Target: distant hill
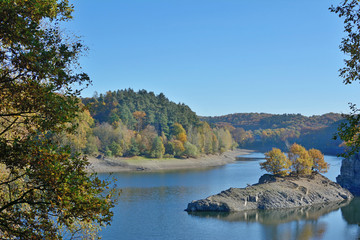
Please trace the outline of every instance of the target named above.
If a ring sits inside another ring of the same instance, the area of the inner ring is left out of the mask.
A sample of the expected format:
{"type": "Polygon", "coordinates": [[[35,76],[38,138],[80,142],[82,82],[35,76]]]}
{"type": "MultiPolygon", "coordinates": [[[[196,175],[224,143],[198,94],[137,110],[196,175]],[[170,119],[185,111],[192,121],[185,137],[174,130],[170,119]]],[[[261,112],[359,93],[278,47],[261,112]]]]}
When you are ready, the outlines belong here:
{"type": "Polygon", "coordinates": [[[237,113],[222,116],[212,117],[200,117],[201,120],[207,122],[213,126],[227,126],[231,128],[231,132],[234,138],[241,147],[255,148],[265,151],[269,150],[273,147],[277,147],[286,150],[287,146],[294,142],[301,144],[307,148],[316,148],[328,154],[339,154],[344,150],[340,147],[341,141],[332,139],[340,122],[344,121],[342,114],[333,113],[329,113],[322,115],[317,115],[308,117],[300,114],[279,114],[257,113],[237,113]]]}
{"type": "Polygon", "coordinates": [[[257,113],[236,113],[222,116],[212,117],[200,117],[201,120],[206,121],[211,124],[215,124],[223,122],[228,123],[237,128],[242,128],[245,130],[267,129],[284,128],[309,129],[318,129],[326,127],[330,125],[343,119],[342,114],[333,113],[329,113],[322,115],[317,115],[309,117],[298,114],[279,114],[257,113]]]}

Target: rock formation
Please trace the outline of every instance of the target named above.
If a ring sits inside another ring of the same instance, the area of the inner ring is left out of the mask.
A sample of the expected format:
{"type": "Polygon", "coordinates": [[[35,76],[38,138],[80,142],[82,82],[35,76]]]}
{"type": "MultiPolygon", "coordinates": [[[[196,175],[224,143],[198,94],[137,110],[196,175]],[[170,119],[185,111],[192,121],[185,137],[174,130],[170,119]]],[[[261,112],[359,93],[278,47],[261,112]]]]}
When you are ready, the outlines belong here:
{"type": "Polygon", "coordinates": [[[348,190],[344,189],[338,184],[331,181],[320,174],[315,173],[309,176],[297,176],[277,177],[267,174],[264,175],[260,178],[259,183],[245,188],[231,188],[216,195],[211,196],[207,198],[189,203],[186,211],[192,212],[199,211],[234,212],[255,209],[277,209],[309,206],[311,205],[345,201],[354,198],[348,190]]]}
{"type": "Polygon", "coordinates": [[[349,158],[343,159],[340,171],[340,175],[336,178],[337,182],[344,188],[348,189],[351,193],[357,196],[360,196],[360,158],[359,154],[357,154],[349,158]]]}

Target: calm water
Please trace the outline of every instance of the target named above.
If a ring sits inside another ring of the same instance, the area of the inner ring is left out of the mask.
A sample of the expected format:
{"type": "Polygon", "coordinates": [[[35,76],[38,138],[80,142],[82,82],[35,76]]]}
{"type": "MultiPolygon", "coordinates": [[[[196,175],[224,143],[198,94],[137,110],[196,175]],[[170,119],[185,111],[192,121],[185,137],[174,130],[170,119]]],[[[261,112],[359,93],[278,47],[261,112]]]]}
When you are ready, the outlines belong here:
{"type": "MultiPolygon", "coordinates": [[[[337,205],[327,206],[317,206],[312,208],[283,211],[255,211],[244,214],[189,214],[184,211],[189,201],[201,199],[231,187],[245,187],[249,184],[256,183],[261,175],[265,173],[259,169],[259,163],[264,160],[239,161],[222,167],[204,170],[181,171],[152,173],[121,173],[112,175],[118,179],[118,184],[122,191],[120,201],[114,210],[114,218],[112,224],[101,232],[102,238],[106,240],[119,239],[162,239],[166,240],[173,239],[244,239],[248,240],[271,239],[360,239],[360,199],[356,199],[350,205],[343,207],[337,205]]],[[[335,157],[326,156],[326,160],[331,164],[330,171],[325,175],[333,181],[339,173],[341,160],[335,157]]],[[[259,153],[254,153],[255,158],[259,158],[259,153]]]]}

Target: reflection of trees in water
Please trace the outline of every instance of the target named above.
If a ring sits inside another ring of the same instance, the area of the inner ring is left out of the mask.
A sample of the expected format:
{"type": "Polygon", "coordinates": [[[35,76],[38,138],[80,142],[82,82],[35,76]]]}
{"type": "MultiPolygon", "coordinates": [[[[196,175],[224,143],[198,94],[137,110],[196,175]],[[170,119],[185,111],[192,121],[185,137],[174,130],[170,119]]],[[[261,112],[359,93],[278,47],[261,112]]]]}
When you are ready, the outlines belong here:
{"type": "Polygon", "coordinates": [[[349,205],[346,206],[341,208],[341,212],[343,217],[348,224],[356,224],[360,226],[360,197],[356,198],[354,198],[349,205]]]}
{"type": "Polygon", "coordinates": [[[287,223],[292,221],[309,220],[316,220],[320,217],[326,214],[336,210],[344,206],[349,203],[341,202],[334,203],[322,204],[310,206],[295,208],[286,209],[266,210],[257,210],[259,209],[237,212],[226,213],[212,212],[189,212],[189,214],[193,216],[217,218],[218,219],[230,222],[258,222],[264,225],[277,225],[283,223],[287,223]]]}
{"type": "Polygon", "coordinates": [[[263,231],[264,239],[270,239],[274,240],[281,239],[297,239],[301,240],[316,239],[321,239],[326,231],[327,227],[326,223],[319,221],[319,218],[348,204],[348,202],[343,202],[341,203],[333,203],[296,208],[272,210],[254,210],[238,212],[228,213],[204,212],[188,212],[192,216],[210,218],[216,218],[220,220],[232,222],[245,222],[249,223],[253,222],[257,222],[261,224],[263,231]]]}
{"type": "Polygon", "coordinates": [[[353,225],[357,225],[359,226],[357,235],[357,239],[360,240],[360,197],[357,197],[352,200],[350,204],[346,206],[341,208],[341,212],[343,217],[348,224],[353,225]]]}
{"type": "Polygon", "coordinates": [[[304,222],[296,221],[289,223],[282,224],[276,225],[263,225],[263,231],[264,239],[278,240],[279,239],[296,239],[301,240],[318,239],[322,239],[327,227],[326,223],[320,222],[317,220],[307,220],[304,222]]]}
{"type": "Polygon", "coordinates": [[[136,202],[142,199],[161,201],[163,200],[166,201],[172,200],[168,197],[178,197],[185,196],[189,193],[189,189],[185,187],[167,187],[163,186],[165,187],[161,187],[139,188],[122,188],[122,193],[120,198],[121,202],[136,202]]]}

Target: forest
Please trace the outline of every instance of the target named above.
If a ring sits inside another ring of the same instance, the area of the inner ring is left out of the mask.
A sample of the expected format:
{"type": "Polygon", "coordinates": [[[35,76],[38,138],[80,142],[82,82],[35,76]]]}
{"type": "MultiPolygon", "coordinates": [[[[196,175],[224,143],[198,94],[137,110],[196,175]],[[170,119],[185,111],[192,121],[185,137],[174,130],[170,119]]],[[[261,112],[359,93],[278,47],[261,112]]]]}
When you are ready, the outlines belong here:
{"type": "Polygon", "coordinates": [[[104,94],[95,93],[92,98],[81,98],[83,110],[73,124],[79,126],[76,134],[56,136],[63,145],[71,145],[74,151],[79,151],[92,156],[121,157],[143,156],[150,158],[178,158],[197,157],[202,154],[212,154],[221,153],[238,146],[244,148],[268,151],[275,147],[285,151],[294,143],[300,144],[307,148],[316,148],[327,154],[337,155],[343,152],[342,141],[333,139],[338,127],[344,120],[341,114],[331,113],[309,117],[297,114],[238,113],[215,117],[199,117],[185,104],[171,102],[163,93],[157,94],[143,90],[135,91],[131,89],[109,91],[104,94]]]}
{"type": "Polygon", "coordinates": [[[334,137],[340,124],[345,121],[341,114],[331,113],[307,117],[300,114],[281,114],[255,113],[238,113],[221,116],[213,117],[200,117],[201,120],[207,122],[212,126],[218,126],[226,127],[231,133],[234,140],[238,143],[240,147],[264,151],[268,151],[275,147],[279,148],[285,151],[294,143],[298,143],[307,148],[316,148],[327,154],[337,155],[343,152],[342,142],[340,139],[334,140],[334,137]]]}
{"type": "Polygon", "coordinates": [[[77,134],[66,134],[55,136],[63,145],[71,145],[74,151],[79,151],[92,156],[121,157],[143,156],[150,158],[178,158],[197,157],[202,154],[212,154],[221,153],[236,147],[237,143],[233,140],[229,129],[221,126],[210,127],[208,123],[200,120],[194,112],[185,104],[171,102],[161,93],[157,95],[144,89],[136,92],[131,89],[110,91],[104,94],[95,93],[92,98],[82,98],[82,111],[72,124],[78,126],[77,134]]]}

